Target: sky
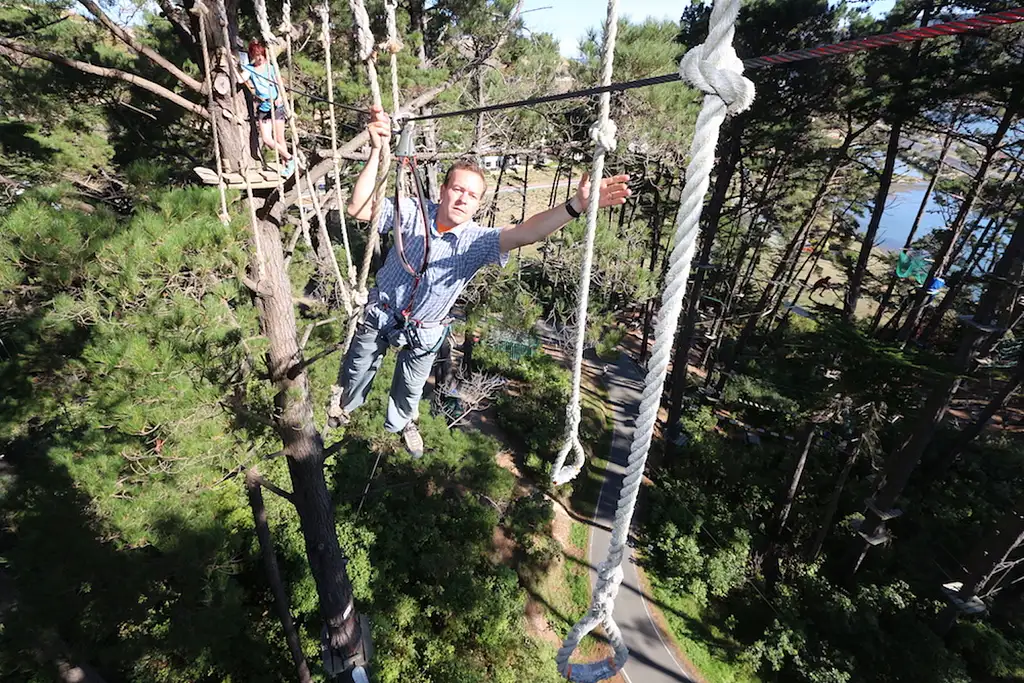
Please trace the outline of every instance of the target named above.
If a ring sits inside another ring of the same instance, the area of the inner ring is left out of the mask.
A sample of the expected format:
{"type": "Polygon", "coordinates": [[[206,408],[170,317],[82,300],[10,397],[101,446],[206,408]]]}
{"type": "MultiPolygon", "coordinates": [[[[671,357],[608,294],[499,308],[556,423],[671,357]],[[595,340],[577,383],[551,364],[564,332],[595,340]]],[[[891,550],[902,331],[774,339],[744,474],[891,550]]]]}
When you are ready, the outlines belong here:
{"type": "MultiPolygon", "coordinates": [[[[559,42],[563,57],[578,57],[578,43],[589,28],[603,26],[607,9],[606,3],[599,0],[525,0],[523,10],[523,21],[531,31],[552,33],[559,42]]],[[[681,17],[683,9],[689,4],[688,0],[631,0],[619,4],[619,15],[638,22],[647,18],[666,19],[676,22],[681,17]]],[[[866,2],[853,4],[870,4],[872,12],[877,15],[885,12],[894,5],[894,0],[867,0],[866,2]]]]}

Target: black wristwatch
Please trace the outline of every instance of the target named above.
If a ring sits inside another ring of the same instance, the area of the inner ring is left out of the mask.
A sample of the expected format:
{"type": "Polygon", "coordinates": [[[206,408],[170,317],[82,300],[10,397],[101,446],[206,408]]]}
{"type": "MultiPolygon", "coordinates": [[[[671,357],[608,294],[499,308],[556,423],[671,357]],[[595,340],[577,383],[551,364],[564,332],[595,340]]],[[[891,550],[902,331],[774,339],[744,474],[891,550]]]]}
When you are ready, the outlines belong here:
{"type": "Polygon", "coordinates": [[[579,218],[581,213],[577,211],[573,208],[571,204],[571,199],[564,204],[567,213],[574,219],[579,218]]]}

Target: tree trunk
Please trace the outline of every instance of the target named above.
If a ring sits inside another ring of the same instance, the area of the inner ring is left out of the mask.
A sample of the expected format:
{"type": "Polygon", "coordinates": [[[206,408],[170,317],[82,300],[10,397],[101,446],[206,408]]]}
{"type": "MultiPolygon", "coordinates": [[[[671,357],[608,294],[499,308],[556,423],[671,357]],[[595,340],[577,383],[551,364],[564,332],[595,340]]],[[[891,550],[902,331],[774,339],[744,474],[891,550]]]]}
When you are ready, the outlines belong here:
{"type": "Polygon", "coordinates": [[[249,122],[248,105],[233,62],[233,45],[238,36],[237,19],[237,4],[235,0],[226,0],[222,4],[215,0],[203,0],[204,22],[208,44],[211,50],[210,61],[214,111],[210,112],[212,125],[216,125],[224,171],[244,173],[246,169],[255,165],[252,144],[252,127],[249,122]],[[226,14],[220,10],[226,7],[226,14]]]}
{"type": "MultiPolygon", "coordinates": [[[[426,50],[426,43],[428,31],[427,16],[423,0],[412,0],[407,7],[410,19],[410,25],[414,27],[419,31],[421,38],[417,45],[417,54],[420,68],[424,70],[429,69],[431,65],[426,50]]],[[[425,186],[429,199],[435,203],[439,201],[440,195],[439,175],[440,171],[440,163],[435,157],[425,163],[425,186]]],[[[425,122],[422,130],[424,150],[428,157],[437,150],[436,121],[432,119],[425,122]]],[[[423,108],[423,116],[432,113],[432,108],[423,108]]]]}
{"type": "Polygon", "coordinates": [[[849,454],[838,479],[831,498],[816,535],[810,555],[811,562],[819,556],[839,506],[846,483],[860,452],[860,443],[857,447],[853,448],[849,454]]]}
{"type": "Polygon", "coordinates": [[[773,593],[780,575],[779,562],[779,553],[781,549],[789,516],[799,488],[815,433],[814,426],[809,426],[801,454],[798,459],[785,494],[778,506],[775,518],[770,525],[768,545],[763,565],[766,587],[769,594],[773,593]]]}
{"type": "MultiPolygon", "coordinates": [[[[660,168],[654,182],[653,203],[653,224],[650,254],[649,272],[653,273],[656,269],[658,254],[662,237],[662,229],[668,215],[667,207],[668,203],[667,198],[663,200],[661,195],[660,182],[663,176],[660,168]]],[[[657,304],[656,298],[651,298],[645,303],[641,347],[638,362],[642,366],[646,361],[652,326],[653,313],[657,304]]],[[[671,195],[672,179],[670,176],[667,194],[671,195]]]]}
{"type": "Polygon", "coordinates": [[[872,213],[854,270],[851,274],[844,301],[844,316],[847,321],[853,321],[861,293],[870,257],[874,247],[874,243],[885,208],[899,151],[899,143],[904,120],[900,117],[892,123],[887,147],[885,160],[874,202],[872,213]]]}
{"type": "Polygon", "coordinates": [[[701,236],[701,249],[687,294],[688,304],[687,313],[677,336],[673,362],[672,374],[669,384],[671,388],[668,413],[668,439],[672,439],[676,433],[676,426],[681,416],[683,399],[687,382],[687,365],[702,301],[705,275],[711,264],[712,251],[727,193],[741,156],[742,126],[734,123],[729,132],[729,147],[720,158],[714,188],[705,211],[707,217],[701,236]]]}
{"type": "Polygon", "coordinates": [[[284,631],[287,644],[298,673],[300,683],[312,683],[310,671],[301,647],[299,636],[292,619],[287,594],[281,576],[267,519],[267,515],[257,471],[253,468],[246,473],[245,482],[249,502],[252,512],[265,569],[272,591],[277,612],[284,631]]]}
{"type": "Polygon", "coordinates": [[[956,463],[965,447],[979,436],[997,412],[1001,410],[1006,401],[1019,387],[1024,380],[1024,363],[1019,362],[1014,374],[1006,381],[1000,391],[992,398],[981,412],[975,421],[965,428],[941,450],[935,469],[935,475],[940,476],[956,463]]]}
{"type": "Polygon", "coordinates": [[[950,234],[934,258],[932,266],[924,283],[917,290],[907,318],[898,336],[898,341],[905,343],[910,339],[928,297],[928,286],[931,280],[943,274],[951,261],[951,250],[957,243],[963,228],[986,179],[990,167],[1001,146],[1002,141],[1019,111],[1024,88],[1017,87],[1011,94],[1003,116],[987,147],[979,167],[954,219],[949,228],[950,234]]]}
{"type": "Polygon", "coordinates": [[[298,513],[308,561],[318,592],[321,614],[327,627],[328,644],[332,652],[345,659],[358,652],[360,641],[360,625],[354,608],[352,590],[345,567],[347,561],[338,543],[333,507],[323,471],[324,452],[322,439],[314,424],[314,414],[307,376],[297,338],[297,330],[291,284],[286,270],[279,228],[284,207],[279,200],[259,211],[257,248],[260,258],[255,278],[263,294],[256,299],[264,334],[268,342],[268,367],[271,380],[277,390],[275,398],[275,421],[293,486],[292,501],[298,513]]]}
{"type": "Polygon", "coordinates": [[[873,502],[865,512],[864,519],[850,556],[847,569],[851,577],[856,574],[873,541],[884,540],[886,534],[883,514],[893,509],[942,419],[965,374],[969,371],[976,355],[977,345],[993,330],[989,327],[996,316],[1008,289],[1007,276],[1018,267],[1024,245],[1024,220],[1021,220],[993,272],[994,276],[979,301],[972,324],[965,324],[960,344],[949,370],[931,390],[910,435],[888,459],[873,502]]]}
{"type": "MultiPolygon", "coordinates": [[[[996,530],[976,546],[968,563],[961,589],[956,593],[956,598],[963,601],[980,595],[988,583],[1000,570],[1009,557],[1024,541],[1024,498],[1018,498],[1014,507],[1001,522],[996,530]]],[[[936,631],[941,635],[945,635],[955,623],[959,610],[955,605],[951,604],[939,616],[936,631]]]]}
{"type": "MultiPolygon", "coordinates": [[[[945,136],[937,162],[935,172],[931,175],[909,233],[904,243],[903,250],[908,250],[912,245],[921,221],[925,213],[934,188],[940,175],[953,138],[951,130],[945,136]]],[[[899,279],[894,272],[890,275],[889,283],[876,312],[871,325],[872,334],[876,331],[880,323],[884,313],[890,302],[892,294],[899,279]]]]}

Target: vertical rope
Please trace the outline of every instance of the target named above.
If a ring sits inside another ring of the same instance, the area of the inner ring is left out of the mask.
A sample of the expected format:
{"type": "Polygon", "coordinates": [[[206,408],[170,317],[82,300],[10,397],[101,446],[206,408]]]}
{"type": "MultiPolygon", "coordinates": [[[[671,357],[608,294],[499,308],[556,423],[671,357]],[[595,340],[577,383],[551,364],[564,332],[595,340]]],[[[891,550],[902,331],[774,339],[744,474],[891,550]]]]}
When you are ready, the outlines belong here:
{"type": "MultiPolygon", "coordinates": [[[[587,221],[584,250],[578,288],[578,306],[576,312],[576,336],[573,362],[572,391],[566,410],[565,440],[557,455],[552,471],[552,482],[557,485],[563,484],[575,478],[584,466],[585,454],[579,436],[579,427],[581,419],[581,381],[586,332],[593,253],[599,210],[600,185],[603,176],[606,153],[615,149],[616,126],[609,116],[610,104],[610,92],[601,94],[598,118],[590,130],[590,134],[595,144],[590,182],[590,196],[587,209],[587,221]],[[571,450],[575,454],[572,462],[566,466],[566,458],[571,450]]],[[[614,53],[617,32],[617,0],[609,0],[604,32],[601,79],[601,85],[610,85],[613,71],[614,53]]]]}
{"type": "Polygon", "coordinates": [[[386,48],[390,54],[390,70],[392,90],[392,102],[393,116],[397,117],[399,106],[399,89],[397,59],[397,53],[404,47],[397,35],[397,22],[396,18],[397,0],[385,0],[387,20],[388,40],[386,48]]]}
{"type": "Polygon", "coordinates": [[[341,223],[341,229],[346,259],[347,274],[350,288],[354,289],[356,285],[356,271],[353,263],[350,244],[344,214],[344,206],[342,202],[336,116],[334,101],[334,85],[332,63],[330,28],[330,13],[328,1],[325,0],[318,9],[321,17],[323,46],[325,54],[325,61],[327,84],[328,102],[335,196],[341,223]]]}
{"type": "MultiPolygon", "coordinates": [[[[311,196],[318,224],[318,238],[322,246],[331,253],[330,264],[339,289],[338,294],[347,315],[352,315],[352,301],[345,280],[342,276],[337,260],[333,253],[333,248],[328,231],[325,217],[320,200],[315,188],[308,174],[305,177],[308,190],[311,196]]],[[[301,197],[301,186],[299,193],[301,197]]]]}
{"type": "Polygon", "coordinates": [[[591,683],[611,677],[624,665],[628,654],[612,615],[615,597],[622,578],[621,564],[652,437],[694,251],[704,196],[707,190],[721,127],[727,115],[739,113],[749,107],[754,97],[754,85],[742,76],[742,65],[732,46],[735,23],[742,0],[716,0],[712,10],[707,41],[684,55],[680,65],[680,75],[705,93],[690,151],[690,158],[676,222],[674,240],[654,343],[622,487],[617,505],[608,555],[598,568],[598,581],[588,614],[574,626],[556,658],[560,672],[570,680],[591,683]],[[582,638],[599,624],[603,625],[616,653],[614,660],[571,666],[567,660],[582,638]]]}
{"type": "Polygon", "coordinates": [[[200,39],[200,44],[203,56],[203,62],[205,81],[205,86],[208,96],[208,108],[211,126],[221,208],[220,220],[226,226],[230,221],[230,216],[228,212],[226,197],[226,187],[223,177],[223,166],[220,148],[216,107],[212,84],[211,68],[210,64],[204,18],[205,10],[201,8],[198,12],[200,39]]]}
{"type": "MultiPolygon", "coordinates": [[[[385,147],[381,150],[372,208],[369,232],[353,298],[356,307],[364,305],[367,300],[367,285],[371,263],[379,240],[378,222],[386,199],[387,179],[392,160],[390,148],[385,147]]],[[[369,19],[363,0],[348,0],[356,22],[356,36],[359,49],[359,58],[365,63],[374,107],[383,107],[379,82],[375,64],[375,51],[373,35],[369,25],[369,19]]],[[[353,315],[349,318],[341,353],[342,358],[336,382],[331,388],[328,412],[329,417],[337,417],[341,412],[342,388],[342,374],[344,370],[344,361],[362,315],[353,315]]]]}
{"type": "MultiPolygon", "coordinates": [[[[300,216],[300,223],[296,232],[290,240],[289,247],[286,257],[286,268],[297,242],[300,232],[308,249],[312,252],[313,248],[308,229],[308,217],[302,199],[301,187],[303,166],[299,157],[299,136],[295,111],[295,95],[293,90],[287,88],[285,96],[289,110],[293,115],[288,117],[293,157],[295,164],[296,183],[299,190],[297,202],[300,216]]],[[[282,18],[281,31],[286,35],[286,54],[290,80],[294,80],[293,73],[294,68],[292,36],[291,35],[292,25],[290,20],[291,6],[289,1],[285,0],[282,7],[282,18]]]]}

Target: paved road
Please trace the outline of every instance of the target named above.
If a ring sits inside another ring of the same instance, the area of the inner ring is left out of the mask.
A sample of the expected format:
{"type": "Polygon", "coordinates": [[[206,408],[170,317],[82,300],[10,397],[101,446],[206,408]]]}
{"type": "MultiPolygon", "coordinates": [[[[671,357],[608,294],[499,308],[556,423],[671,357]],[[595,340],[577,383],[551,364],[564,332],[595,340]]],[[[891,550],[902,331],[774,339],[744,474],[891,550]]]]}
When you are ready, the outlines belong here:
{"type": "MultiPolygon", "coordinates": [[[[624,563],[625,576],[616,601],[614,617],[622,632],[630,652],[630,658],[624,669],[626,683],[694,683],[695,679],[686,669],[686,665],[675,657],[667,644],[667,640],[651,617],[651,606],[640,590],[636,564],[632,560],[632,551],[628,548],[624,563]]],[[[596,583],[596,566],[605,558],[610,540],[609,528],[613,520],[631,442],[643,384],[642,370],[623,353],[617,362],[608,364],[605,379],[615,423],[608,475],[602,487],[594,519],[589,553],[592,586],[596,583]]]]}

